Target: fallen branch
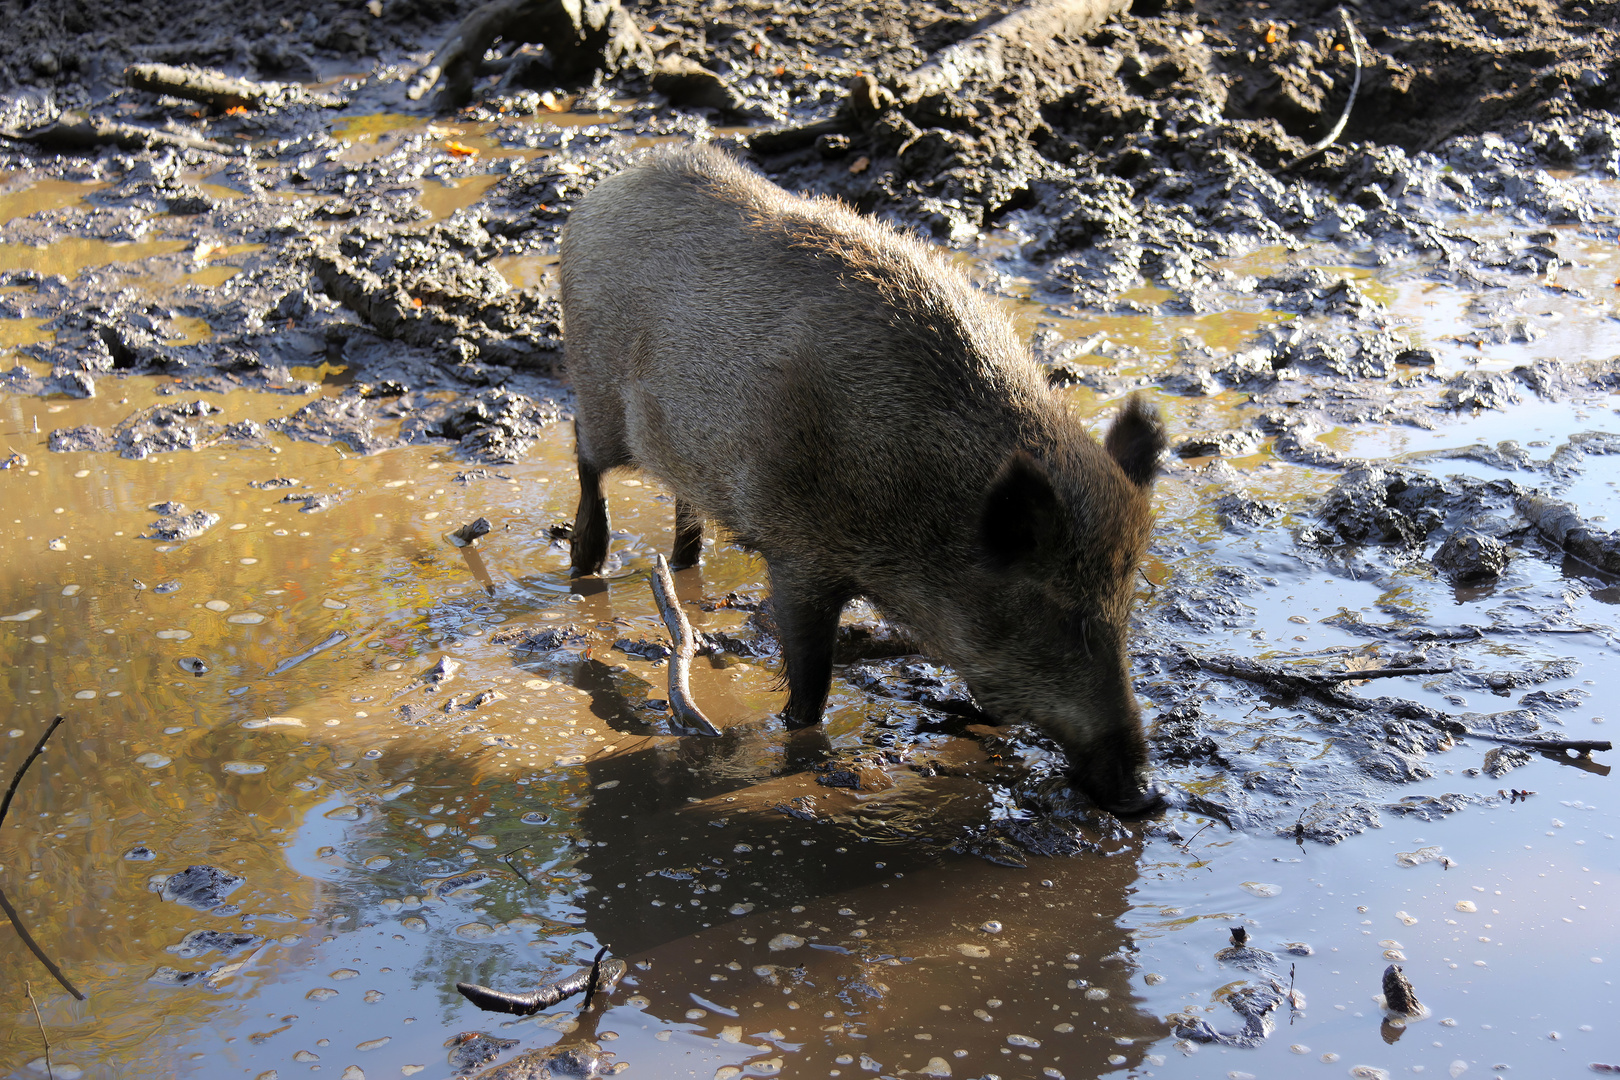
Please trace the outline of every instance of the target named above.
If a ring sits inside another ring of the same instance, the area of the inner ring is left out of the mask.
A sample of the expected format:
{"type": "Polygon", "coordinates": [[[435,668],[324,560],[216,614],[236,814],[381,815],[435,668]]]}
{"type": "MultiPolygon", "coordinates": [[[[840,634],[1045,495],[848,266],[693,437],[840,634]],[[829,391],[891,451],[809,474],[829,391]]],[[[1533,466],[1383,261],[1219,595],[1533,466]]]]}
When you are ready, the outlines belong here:
{"type": "Polygon", "coordinates": [[[1509,735],[1465,730],[1459,734],[1467,737],[1549,753],[1564,753],[1573,752],[1585,758],[1595,751],[1612,751],[1612,743],[1607,740],[1571,740],[1509,735]]]}
{"type": "Polygon", "coordinates": [[[165,146],[228,155],[235,153],[232,147],[196,135],[110,121],[97,117],[76,120],[58,120],[46,126],[22,132],[0,132],[0,137],[33,143],[47,149],[74,152],[110,146],[128,150],[151,149],[165,146]]]}
{"type": "Polygon", "coordinates": [[[54,1080],[54,1073],[51,1060],[52,1048],[45,1030],[38,1005],[33,993],[30,981],[25,980],[25,993],[31,1003],[44,1047],[44,1057],[47,1073],[47,1080],[54,1080]]]}
{"type": "Polygon", "coordinates": [[[191,68],[158,63],[133,64],[125,70],[125,80],[133,88],[210,105],[220,110],[303,104],[338,107],[346,103],[341,97],[311,93],[300,86],[269,82],[255,82],[191,68]]]}
{"type": "Polygon", "coordinates": [[[664,623],[672,638],[673,652],[669,659],[668,698],[676,723],[683,727],[696,730],[703,734],[717,736],[722,734],[706,717],[691,698],[689,687],[689,668],[695,652],[695,639],[689,623],[679,606],[672,577],[665,557],[661,554],[656,556],[651,584],[654,598],[664,623]]]}
{"type": "MultiPolygon", "coordinates": [[[[86,1000],[86,996],[78,990],[39,946],[22,922],[20,916],[0,889],[0,906],[23,942],[61,985],[80,1001],[86,1000]]],[[[17,770],[0,802],[0,825],[2,825],[18,788],[27,770],[42,753],[47,741],[64,719],[60,714],[52,722],[17,770]]]]}
{"type": "Polygon", "coordinates": [[[1335,690],[1345,683],[1367,679],[1452,673],[1453,667],[1392,667],[1335,672],[1301,673],[1237,657],[1198,657],[1188,654],[1189,660],[1199,668],[1265,685],[1282,692],[1295,693],[1335,690]]]}
{"type": "Polygon", "coordinates": [[[1345,128],[1358,94],[1362,76],[1362,57],[1359,45],[1359,40],[1347,11],[1341,6],[1339,13],[1345,33],[1349,40],[1355,65],[1354,76],[1350,91],[1340,118],[1325,138],[1314,144],[1299,156],[1281,167],[1279,172],[1292,168],[1322,152],[1335,143],[1345,128]]]}
{"type": "Polygon", "coordinates": [[[457,982],[457,989],[469,1002],[486,1011],[528,1016],[582,992],[587,995],[584,1009],[589,1007],[591,997],[599,990],[610,990],[627,972],[627,964],[620,959],[602,960],[607,950],[603,947],[589,967],[581,968],[567,977],[542,986],[536,991],[526,994],[513,994],[466,982],[457,982]]]}

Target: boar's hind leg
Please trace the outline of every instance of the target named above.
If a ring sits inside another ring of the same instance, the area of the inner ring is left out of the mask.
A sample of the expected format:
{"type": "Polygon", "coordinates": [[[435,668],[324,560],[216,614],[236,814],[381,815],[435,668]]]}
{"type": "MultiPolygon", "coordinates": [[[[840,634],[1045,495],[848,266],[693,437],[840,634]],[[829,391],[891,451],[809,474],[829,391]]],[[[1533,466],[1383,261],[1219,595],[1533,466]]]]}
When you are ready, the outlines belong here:
{"type": "Polygon", "coordinates": [[[675,538],[670,564],[673,569],[681,569],[697,565],[700,560],[703,524],[703,519],[687,502],[677,499],[675,503],[675,538]]]}
{"type": "Polygon", "coordinates": [[[609,541],[609,526],[606,501],[602,490],[600,470],[581,457],[577,463],[581,495],[572,532],[571,549],[571,576],[586,576],[598,573],[606,560],[609,541]]]}
{"type": "Polygon", "coordinates": [[[772,605],[784,656],[789,697],[784,716],[789,727],[802,727],[820,722],[830,684],[839,617],[847,596],[786,584],[773,572],[772,605]]]}

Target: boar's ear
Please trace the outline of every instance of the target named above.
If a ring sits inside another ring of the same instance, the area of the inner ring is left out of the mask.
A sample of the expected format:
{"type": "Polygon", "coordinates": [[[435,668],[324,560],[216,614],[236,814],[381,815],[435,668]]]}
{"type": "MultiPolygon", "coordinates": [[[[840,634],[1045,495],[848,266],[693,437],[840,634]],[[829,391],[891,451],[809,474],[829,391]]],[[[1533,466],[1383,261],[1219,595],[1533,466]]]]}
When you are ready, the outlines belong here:
{"type": "Polygon", "coordinates": [[[1150,487],[1158,471],[1160,458],[1168,447],[1164,424],[1157,408],[1151,405],[1139,394],[1132,394],[1125,401],[1106,435],[1105,449],[1133,483],[1142,488],[1150,487]]]}
{"type": "Polygon", "coordinates": [[[1012,453],[988,488],[980,516],[980,539],[992,565],[1005,569],[1025,560],[1053,543],[1062,527],[1063,508],[1043,464],[1022,450],[1012,453]]]}

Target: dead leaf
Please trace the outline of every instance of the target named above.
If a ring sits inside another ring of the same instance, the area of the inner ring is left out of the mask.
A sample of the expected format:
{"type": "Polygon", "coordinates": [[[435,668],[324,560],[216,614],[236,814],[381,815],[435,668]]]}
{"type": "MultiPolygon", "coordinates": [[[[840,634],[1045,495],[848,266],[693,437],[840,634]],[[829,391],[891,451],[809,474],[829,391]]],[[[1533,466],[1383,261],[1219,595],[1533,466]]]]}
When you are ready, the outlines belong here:
{"type": "Polygon", "coordinates": [[[232,106],[226,109],[225,114],[229,116],[239,115],[243,115],[247,113],[249,109],[240,105],[232,106]]]}
{"type": "MultiPolygon", "coordinates": [[[[1383,662],[1374,654],[1369,653],[1352,655],[1345,658],[1344,667],[1345,671],[1357,671],[1382,668],[1383,662]]],[[[1343,685],[1365,685],[1371,680],[1349,680],[1343,685]]]]}
{"type": "Polygon", "coordinates": [[[863,172],[869,167],[870,159],[865,155],[859,157],[850,165],[848,170],[850,174],[858,174],[863,172]]]}
{"type": "Polygon", "coordinates": [[[477,156],[480,152],[475,148],[471,147],[458,141],[452,140],[445,143],[444,149],[451,155],[459,158],[477,156]]]}
{"type": "Polygon", "coordinates": [[[381,17],[383,10],[383,5],[382,0],[368,0],[365,6],[369,13],[374,17],[381,17]]]}
{"type": "Polygon", "coordinates": [[[1275,24],[1268,24],[1264,39],[1266,44],[1274,44],[1277,39],[1277,28],[1275,24]]]}

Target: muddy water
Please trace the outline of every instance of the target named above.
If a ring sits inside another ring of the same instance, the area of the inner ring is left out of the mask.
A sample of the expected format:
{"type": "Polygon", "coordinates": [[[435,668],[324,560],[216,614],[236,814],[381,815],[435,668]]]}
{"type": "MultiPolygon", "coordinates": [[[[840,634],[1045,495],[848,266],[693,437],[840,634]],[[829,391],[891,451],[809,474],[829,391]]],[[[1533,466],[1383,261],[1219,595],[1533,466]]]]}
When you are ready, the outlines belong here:
{"type": "MultiPolygon", "coordinates": [[[[0,654],[12,706],[3,732],[8,775],[55,714],[68,720],[24,783],[0,839],[0,880],[33,932],[90,998],[67,999],[8,932],[0,941],[7,982],[32,979],[60,1076],[233,1075],[449,1076],[447,1039],[481,1030],[530,1048],[592,1039],[637,1076],[1343,1076],[1358,1065],[1399,1073],[1579,1075],[1590,1061],[1620,1062],[1613,972],[1620,955],[1611,897],[1620,880],[1620,817],[1606,765],[1539,757],[1500,780],[1474,774],[1490,746],[1470,741],[1431,759],[1435,777],[1385,793],[1483,797],[1441,821],[1384,813],[1381,827],[1330,848],[1172,813],[1176,835],[1097,834],[1099,853],[1011,868],[946,850],[964,828],[1007,815],[1016,763],[979,731],[880,706],[838,681],[824,728],[790,735],[775,720],[774,670],[734,658],[698,661],[693,690],[725,736],[675,738],[658,708],[664,670],[613,645],[663,635],[646,586],[651,557],[669,546],[673,511],[664,494],[630,476],[610,480],[615,552],[604,581],[575,589],[548,526],[571,517],[575,493],[566,425],[521,464],[477,471],[428,446],[368,455],[277,438],[275,451],[214,449],[135,460],[45,450],[50,429],[115,421],[166,396],[164,379],[126,378],[88,400],[0,398],[0,445],[27,457],[0,473],[0,654]],[[1241,925],[1305,1002],[1258,1050],[1178,1042],[1166,1018],[1181,1012],[1238,1030],[1227,996],[1250,975],[1215,957],[1241,925]],[[605,945],[632,964],[623,986],[583,1018],[575,998],[528,1020],[478,1012],[453,990],[459,979],[522,992],[570,970],[605,945]],[[810,769],[829,752],[899,746],[940,769],[885,768],[881,791],[822,787],[810,769]],[[1387,1026],[1373,997],[1388,963],[1401,963],[1431,1017],[1387,1026]],[[142,538],[166,501],[219,516],[201,537],[177,543],[142,538]],[[197,865],[242,881],[190,907],[164,896],[162,879],[197,865]],[[444,534],[480,515],[495,527],[474,549],[452,547],[444,534]],[[558,648],[519,652],[501,633],[556,629],[558,648]],[[443,657],[461,664],[448,682],[424,678],[443,657]],[[1521,804],[1494,797],[1507,786],[1536,792],[1521,804]],[[328,510],[302,511],[307,495],[336,496],[328,510]]],[[[1534,687],[1590,695],[1559,717],[1571,738],[1605,737],[1614,722],[1616,589],[1524,543],[1495,588],[1458,591],[1421,569],[1302,561],[1289,534],[1334,475],[1280,462],[1264,447],[1234,464],[1241,490],[1284,506],[1283,527],[1236,536],[1214,518],[1210,474],[1179,467],[1161,482],[1162,533],[1141,600],[1153,617],[1165,586],[1240,567],[1261,580],[1236,626],[1183,632],[1188,649],[1278,658],[1370,650],[1333,615],[1404,616],[1432,625],[1512,626],[1519,610],[1557,595],[1576,634],[1492,633],[1453,654],[1488,671],[1570,657],[1579,667],[1534,687]]],[[[1527,404],[1431,430],[1380,427],[1338,432],[1340,450],[1476,476],[1490,467],[1422,453],[1515,437],[1543,460],[1574,433],[1620,430],[1619,398],[1527,404]]],[[[1212,680],[1202,706],[1222,723],[1224,752],[1254,773],[1324,755],[1334,740],[1288,706],[1212,680]]],[[[1026,331],[1047,320],[1076,339],[1100,332],[1143,349],[1142,368],[1161,368],[1179,331],[1228,346],[1266,315],[1249,311],[1178,318],[1057,312],[1017,303],[1026,331]]],[[[678,574],[678,589],[702,629],[739,630],[747,612],[698,602],[764,591],[762,565],[710,539],[702,569],[678,574]]],[[[1419,331],[1440,339],[1456,314],[1406,268],[1372,281],[1419,331]]],[[[33,1013],[14,994],[0,1038],[0,1070],[43,1076],[33,1013]]],[[[1179,432],[1241,424],[1243,394],[1161,400],[1179,432]]],[[[1453,712],[1498,712],[1517,700],[1409,679],[1386,691],[1453,712]]],[[[222,423],[290,414],[303,397],[204,393],[222,423]]],[[[1562,490],[1594,517],[1618,512],[1611,472],[1596,458],[1562,490]]],[[[1219,790],[1211,767],[1181,766],[1167,776],[1190,790],[1219,790]]],[[[1526,355],[1607,339],[1591,320],[1526,355]]],[[[547,261],[503,265],[519,283],[544,283],[547,261]]],[[[1074,405],[1100,422],[1110,402],[1075,388],[1074,405]]]]}

